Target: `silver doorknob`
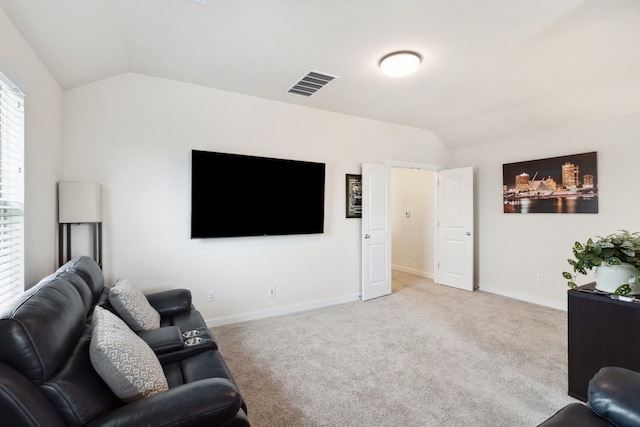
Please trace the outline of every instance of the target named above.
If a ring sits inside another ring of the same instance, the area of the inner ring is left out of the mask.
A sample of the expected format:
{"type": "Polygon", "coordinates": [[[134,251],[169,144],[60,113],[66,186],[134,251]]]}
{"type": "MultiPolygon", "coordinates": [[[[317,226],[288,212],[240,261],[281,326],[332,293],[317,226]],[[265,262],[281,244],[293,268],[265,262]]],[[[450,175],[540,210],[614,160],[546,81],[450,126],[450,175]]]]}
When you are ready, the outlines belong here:
{"type": "Polygon", "coordinates": [[[365,239],[369,239],[371,236],[369,234],[365,234],[364,237],[365,239]]]}
{"type": "Polygon", "coordinates": [[[469,231],[468,230],[465,234],[467,235],[465,236],[471,236],[471,232],[469,231]]]}

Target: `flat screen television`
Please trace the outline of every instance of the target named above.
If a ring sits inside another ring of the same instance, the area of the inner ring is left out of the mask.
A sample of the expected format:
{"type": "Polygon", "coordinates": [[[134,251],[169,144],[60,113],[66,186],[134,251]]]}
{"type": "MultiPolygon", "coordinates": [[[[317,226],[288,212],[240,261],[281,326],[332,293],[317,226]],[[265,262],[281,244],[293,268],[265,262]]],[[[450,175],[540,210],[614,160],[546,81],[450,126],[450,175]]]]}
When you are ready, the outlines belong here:
{"type": "Polygon", "coordinates": [[[215,152],[192,150],[191,215],[191,238],[212,238],[254,236],[309,234],[324,233],[325,164],[321,163],[261,157],[215,152]]]}

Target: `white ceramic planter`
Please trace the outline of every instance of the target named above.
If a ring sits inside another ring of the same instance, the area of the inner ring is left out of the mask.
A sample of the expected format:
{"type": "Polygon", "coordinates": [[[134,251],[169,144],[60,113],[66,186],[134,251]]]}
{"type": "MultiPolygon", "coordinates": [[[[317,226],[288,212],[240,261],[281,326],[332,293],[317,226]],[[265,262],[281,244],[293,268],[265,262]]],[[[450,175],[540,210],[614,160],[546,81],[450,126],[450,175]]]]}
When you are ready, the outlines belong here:
{"type": "Polygon", "coordinates": [[[623,284],[627,284],[631,285],[632,290],[629,295],[633,295],[640,294],[640,285],[638,281],[637,273],[632,265],[627,263],[623,263],[620,265],[611,265],[603,263],[601,266],[597,267],[595,273],[596,289],[611,293],[615,292],[615,290],[623,284]]]}

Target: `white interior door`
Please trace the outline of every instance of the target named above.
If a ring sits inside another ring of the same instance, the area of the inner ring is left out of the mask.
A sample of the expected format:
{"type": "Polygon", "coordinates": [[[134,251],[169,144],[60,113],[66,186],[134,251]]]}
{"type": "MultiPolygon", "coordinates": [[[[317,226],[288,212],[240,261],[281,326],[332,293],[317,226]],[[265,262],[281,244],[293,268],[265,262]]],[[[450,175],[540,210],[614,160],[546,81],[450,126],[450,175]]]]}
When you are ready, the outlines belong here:
{"type": "Polygon", "coordinates": [[[361,297],[363,301],[390,294],[392,287],[391,256],[390,186],[391,166],[365,163],[362,166],[362,233],[361,237],[362,243],[362,282],[361,297]]]}
{"type": "Polygon", "coordinates": [[[451,286],[470,291],[474,290],[474,237],[473,222],[474,218],[473,207],[473,169],[469,167],[447,170],[439,170],[438,175],[438,236],[437,283],[451,286]]]}

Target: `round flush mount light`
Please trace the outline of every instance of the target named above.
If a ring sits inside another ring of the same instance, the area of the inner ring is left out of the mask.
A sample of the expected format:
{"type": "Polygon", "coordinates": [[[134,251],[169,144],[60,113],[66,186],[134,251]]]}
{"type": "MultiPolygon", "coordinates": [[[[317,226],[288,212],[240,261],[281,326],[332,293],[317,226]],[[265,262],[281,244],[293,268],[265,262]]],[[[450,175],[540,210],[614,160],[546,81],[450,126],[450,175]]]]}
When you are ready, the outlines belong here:
{"type": "Polygon", "coordinates": [[[416,71],[422,60],[421,54],[411,51],[397,51],[389,54],[380,59],[379,65],[382,72],[386,75],[394,77],[400,77],[408,75],[416,71]]]}

